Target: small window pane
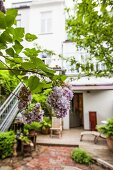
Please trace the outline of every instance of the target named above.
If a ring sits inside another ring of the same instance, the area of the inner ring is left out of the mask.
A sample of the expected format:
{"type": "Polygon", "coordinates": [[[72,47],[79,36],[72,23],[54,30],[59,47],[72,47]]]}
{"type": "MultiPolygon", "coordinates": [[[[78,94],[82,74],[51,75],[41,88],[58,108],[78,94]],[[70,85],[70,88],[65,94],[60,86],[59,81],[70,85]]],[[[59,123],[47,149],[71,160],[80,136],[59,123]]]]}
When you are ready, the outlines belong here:
{"type": "Polygon", "coordinates": [[[41,33],[51,33],[52,31],[52,12],[50,11],[46,12],[41,12],[41,33]]]}

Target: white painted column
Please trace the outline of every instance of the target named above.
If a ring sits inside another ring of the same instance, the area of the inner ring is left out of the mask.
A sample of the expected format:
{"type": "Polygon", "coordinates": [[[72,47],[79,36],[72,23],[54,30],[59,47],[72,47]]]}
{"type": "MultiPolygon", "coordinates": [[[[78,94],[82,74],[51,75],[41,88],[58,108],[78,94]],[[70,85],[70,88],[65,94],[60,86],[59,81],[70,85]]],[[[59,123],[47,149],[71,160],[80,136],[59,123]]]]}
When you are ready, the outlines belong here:
{"type": "Polygon", "coordinates": [[[69,110],[68,113],[64,119],[63,117],[63,129],[69,129],[69,110]]]}

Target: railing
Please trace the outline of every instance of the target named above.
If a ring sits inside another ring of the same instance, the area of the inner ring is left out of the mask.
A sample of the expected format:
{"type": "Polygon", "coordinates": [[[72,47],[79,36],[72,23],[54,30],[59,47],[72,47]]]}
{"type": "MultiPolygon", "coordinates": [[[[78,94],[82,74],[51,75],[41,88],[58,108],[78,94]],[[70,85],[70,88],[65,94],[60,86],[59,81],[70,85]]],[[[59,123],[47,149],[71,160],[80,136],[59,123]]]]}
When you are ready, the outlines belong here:
{"type": "Polygon", "coordinates": [[[11,125],[11,124],[15,117],[18,111],[18,100],[17,96],[19,91],[22,86],[22,83],[19,83],[19,84],[14,90],[11,94],[6,100],[0,108],[0,131],[4,131],[8,130],[11,125]]]}

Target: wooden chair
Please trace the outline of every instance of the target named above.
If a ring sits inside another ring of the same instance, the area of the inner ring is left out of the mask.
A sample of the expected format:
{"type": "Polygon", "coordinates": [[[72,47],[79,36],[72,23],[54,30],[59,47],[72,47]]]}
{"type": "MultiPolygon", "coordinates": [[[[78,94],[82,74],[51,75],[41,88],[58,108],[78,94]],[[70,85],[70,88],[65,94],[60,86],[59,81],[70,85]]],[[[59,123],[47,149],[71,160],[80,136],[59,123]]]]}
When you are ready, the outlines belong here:
{"type": "Polygon", "coordinates": [[[50,129],[50,137],[56,136],[61,137],[62,135],[62,119],[61,118],[53,117],[52,118],[52,127],[50,129]]]}

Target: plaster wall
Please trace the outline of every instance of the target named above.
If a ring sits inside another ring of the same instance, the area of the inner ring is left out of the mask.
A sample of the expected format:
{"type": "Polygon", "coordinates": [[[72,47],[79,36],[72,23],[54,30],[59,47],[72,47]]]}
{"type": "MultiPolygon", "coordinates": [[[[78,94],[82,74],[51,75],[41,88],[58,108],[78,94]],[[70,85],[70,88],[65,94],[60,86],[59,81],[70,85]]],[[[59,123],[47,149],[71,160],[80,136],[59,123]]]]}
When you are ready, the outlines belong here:
{"type": "Polygon", "coordinates": [[[103,91],[90,91],[90,93],[84,92],[83,93],[83,102],[84,118],[84,129],[89,129],[90,126],[89,121],[89,111],[96,111],[97,113],[97,124],[101,124],[101,121],[113,117],[113,90],[105,90],[103,91]]]}
{"type": "Polygon", "coordinates": [[[30,17],[29,30],[31,33],[38,35],[38,43],[44,48],[49,49],[47,50],[52,50],[59,54],[60,53],[62,53],[62,42],[64,41],[65,35],[65,22],[64,7],[64,3],[50,3],[43,5],[34,4],[36,5],[31,5],[30,13],[30,17]],[[52,11],[52,32],[50,33],[41,34],[41,12],[45,12],[48,11],[52,11]]]}

